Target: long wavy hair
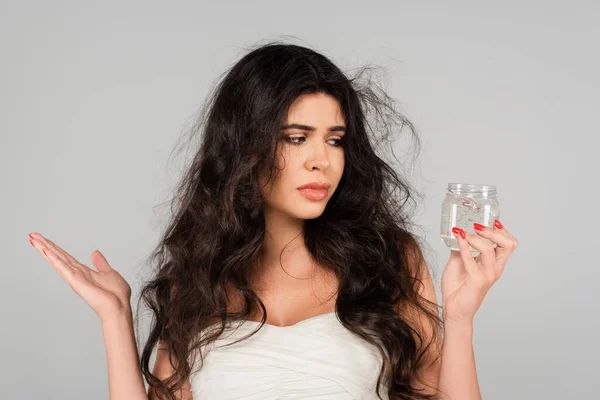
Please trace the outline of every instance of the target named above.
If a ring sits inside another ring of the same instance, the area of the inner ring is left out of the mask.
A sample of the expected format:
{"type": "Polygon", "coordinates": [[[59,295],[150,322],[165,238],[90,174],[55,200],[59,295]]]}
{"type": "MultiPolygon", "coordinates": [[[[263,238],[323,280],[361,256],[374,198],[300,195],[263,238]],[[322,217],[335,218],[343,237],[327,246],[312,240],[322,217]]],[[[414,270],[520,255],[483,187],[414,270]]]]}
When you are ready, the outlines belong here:
{"type": "Polygon", "coordinates": [[[280,128],[293,101],[302,94],[326,93],[336,98],[342,109],[347,129],[343,143],[345,168],[339,185],[319,217],[305,221],[302,239],[315,262],[335,273],[339,281],[335,306],[338,318],[345,328],[377,348],[384,360],[377,381],[377,393],[380,397],[380,384],[385,383],[390,399],[436,399],[412,385],[416,371],[427,362],[426,352],[440,336],[435,333],[428,342],[421,334],[416,319],[408,316],[418,314],[427,321],[434,333],[441,332],[442,324],[437,307],[419,294],[423,254],[421,240],[412,230],[411,213],[416,198],[422,197],[383,157],[390,136],[408,127],[418,151],[420,144],[414,125],[395,108],[395,102],[365,74],[371,67],[362,67],[350,79],[327,57],[304,46],[273,41],[251,49],[218,79],[195,121],[192,134],[200,139],[171,200],[171,221],[148,260],[153,265],[152,279],[145,282],[140,293],[153,318],[141,356],[142,373],[150,386],[169,399],[204,362],[203,347],[219,337],[229,320],[248,319],[260,306],[263,316],[259,330],[267,319],[265,306],[249,283],[251,270],[261,257],[265,232],[264,206],[257,177],[264,173],[274,180],[278,172],[276,165],[280,128]],[[161,340],[169,347],[174,374],[163,382],[152,374],[149,363],[154,350],[161,340]],[[232,310],[227,298],[232,292],[242,300],[240,311],[232,310]],[[209,335],[197,335],[218,317],[221,327],[209,335]]]}

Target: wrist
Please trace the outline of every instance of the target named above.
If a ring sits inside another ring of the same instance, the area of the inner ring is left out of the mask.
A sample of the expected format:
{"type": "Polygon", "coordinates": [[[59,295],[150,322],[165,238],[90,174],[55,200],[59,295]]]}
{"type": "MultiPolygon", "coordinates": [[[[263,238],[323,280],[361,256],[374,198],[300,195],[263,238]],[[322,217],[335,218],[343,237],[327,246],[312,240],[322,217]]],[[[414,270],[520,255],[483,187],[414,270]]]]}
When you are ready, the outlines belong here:
{"type": "Polygon", "coordinates": [[[108,315],[101,318],[101,324],[103,328],[115,325],[120,326],[124,324],[128,324],[133,322],[133,314],[130,308],[129,309],[125,309],[113,312],[108,315]]]}
{"type": "Polygon", "coordinates": [[[456,321],[448,319],[444,319],[444,332],[455,332],[460,334],[472,336],[473,332],[473,321],[456,321]]]}

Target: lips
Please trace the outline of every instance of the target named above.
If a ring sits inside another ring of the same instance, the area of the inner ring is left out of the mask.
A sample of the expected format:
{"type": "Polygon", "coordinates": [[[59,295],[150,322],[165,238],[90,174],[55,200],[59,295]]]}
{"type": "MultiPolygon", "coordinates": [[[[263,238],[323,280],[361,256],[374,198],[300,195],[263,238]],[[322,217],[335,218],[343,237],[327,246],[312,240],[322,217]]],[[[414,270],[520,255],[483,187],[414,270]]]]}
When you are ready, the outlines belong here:
{"type": "Polygon", "coordinates": [[[328,195],[328,191],[323,189],[316,190],[314,189],[304,188],[306,189],[299,189],[300,194],[304,197],[310,200],[315,201],[320,201],[326,199],[328,195]]]}
{"type": "Polygon", "coordinates": [[[303,189],[322,190],[328,190],[332,184],[320,182],[312,182],[301,186],[297,188],[299,189],[303,189]]]}

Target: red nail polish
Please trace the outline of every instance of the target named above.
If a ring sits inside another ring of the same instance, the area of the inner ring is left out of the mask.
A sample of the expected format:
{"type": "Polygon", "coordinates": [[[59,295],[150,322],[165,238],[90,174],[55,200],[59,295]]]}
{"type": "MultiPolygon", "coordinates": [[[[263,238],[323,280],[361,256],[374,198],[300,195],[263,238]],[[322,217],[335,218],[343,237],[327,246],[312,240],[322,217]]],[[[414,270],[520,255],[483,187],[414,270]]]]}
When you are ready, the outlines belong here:
{"type": "Polygon", "coordinates": [[[31,245],[35,247],[35,246],[32,242],[32,240],[29,241],[31,245]]]}
{"type": "Polygon", "coordinates": [[[466,234],[464,230],[460,229],[460,234],[463,239],[466,239],[466,234]]]}
{"type": "Polygon", "coordinates": [[[494,224],[498,229],[502,229],[503,227],[503,226],[500,222],[500,221],[496,219],[494,223],[494,224]]]}
{"type": "Polygon", "coordinates": [[[485,228],[486,227],[478,223],[474,223],[474,229],[479,231],[483,231],[485,228]]]}
{"type": "Polygon", "coordinates": [[[461,234],[460,233],[460,228],[454,227],[453,229],[452,227],[452,232],[457,235],[461,234]]]}

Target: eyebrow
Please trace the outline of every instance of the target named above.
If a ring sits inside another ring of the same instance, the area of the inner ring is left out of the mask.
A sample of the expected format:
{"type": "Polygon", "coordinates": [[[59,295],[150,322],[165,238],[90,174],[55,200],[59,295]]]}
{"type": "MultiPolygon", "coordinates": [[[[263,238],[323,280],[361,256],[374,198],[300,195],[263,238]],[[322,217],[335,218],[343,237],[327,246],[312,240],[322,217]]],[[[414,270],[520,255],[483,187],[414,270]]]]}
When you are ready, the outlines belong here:
{"type": "MultiPolygon", "coordinates": [[[[282,130],[293,129],[298,129],[308,131],[315,131],[316,129],[317,128],[311,126],[300,124],[293,123],[291,124],[287,124],[282,126],[281,128],[282,130]]],[[[333,132],[345,132],[347,127],[343,126],[333,126],[328,129],[328,131],[333,132]]]]}

